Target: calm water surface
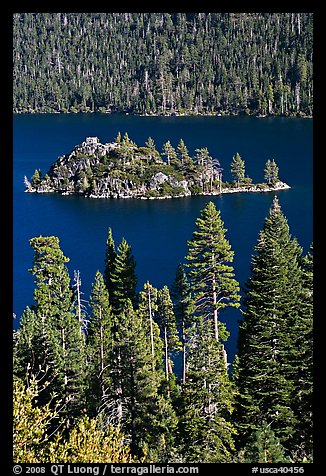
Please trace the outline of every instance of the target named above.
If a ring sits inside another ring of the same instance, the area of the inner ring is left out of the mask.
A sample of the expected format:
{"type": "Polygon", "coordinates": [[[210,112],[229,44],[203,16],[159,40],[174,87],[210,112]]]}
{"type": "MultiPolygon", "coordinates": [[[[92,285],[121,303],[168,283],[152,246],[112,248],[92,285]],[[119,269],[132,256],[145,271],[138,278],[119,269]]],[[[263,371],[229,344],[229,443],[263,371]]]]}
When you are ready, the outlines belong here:
{"type": "MultiPolygon", "coordinates": [[[[102,142],[113,141],[118,132],[128,132],[129,137],[141,146],[151,135],[159,151],[168,138],[175,147],[182,137],[192,155],[196,148],[207,147],[211,155],[219,159],[224,171],[224,180],[231,180],[230,165],[233,156],[237,151],[245,161],[247,174],[256,182],[263,181],[263,169],[267,159],[275,159],[279,167],[281,180],[290,184],[292,189],[278,192],[279,201],[289,223],[292,235],[296,237],[306,253],[313,239],[312,232],[312,120],[292,118],[190,117],[140,117],[121,115],[92,114],[82,115],[39,114],[14,116],[14,308],[17,318],[14,322],[15,328],[25,307],[33,303],[33,277],[27,270],[32,266],[33,254],[28,241],[35,236],[55,235],[59,237],[62,250],[70,259],[68,266],[72,277],[74,270],[80,269],[84,298],[88,299],[96,270],[103,271],[107,230],[111,226],[117,246],[124,236],[132,247],[137,264],[138,289],[148,280],[157,287],[172,283],[178,263],[183,261],[196,219],[207,202],[212,199],[220,211],[227,230],[227,236],[235,253],[234,265],[236,276],[242,287],[248,277],[251,258],[258,234],[274,197],[274,193],[250,193],[225,195],[217,197],[196,197],[166,200],[95,200],[69,196],[28,194],[24,192],[23,176],[30,178],[37,167],[45,174],[57,157],[68,152],[88,136],[97,135],[102,142]]],[[[229,310],[222,313],[231,334],[226,346],[231,360],[236,350],[237,328],[241,314],[239,310],[229,310]]]]}

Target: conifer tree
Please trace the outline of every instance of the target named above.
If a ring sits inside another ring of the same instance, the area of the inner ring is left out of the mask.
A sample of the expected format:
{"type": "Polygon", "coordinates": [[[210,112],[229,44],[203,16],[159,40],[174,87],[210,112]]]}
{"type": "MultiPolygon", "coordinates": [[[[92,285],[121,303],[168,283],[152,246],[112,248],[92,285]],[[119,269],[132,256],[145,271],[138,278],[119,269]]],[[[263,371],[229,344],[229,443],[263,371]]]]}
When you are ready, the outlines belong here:
{"type": "Polygon", "coordinates": [[[180,433],[183,446],[182,452],[187,462],[222,463],[231,462],[234,449],[234,429],[230,420],[233,406],[233,396],[232,387],[227,372],[227,368],[224,358],[224,349],[222,345],[215,337],[214,323],[210,320],[198,322],[196,327],[189,330],[188,356],[187,363],[187,380],[183,386],[181,415],[180,420],[180,433]]]}
{"type": "Polygon", "coordinates": [[[136,263],[132,251],[131,247],[124,238],[123,238],[118,247],[117,254],[114,263],[114,269],[111,275],[111,283],[112,287],[111,294],[111,300],[114,313],[119,313],[123,307],[123,303],[129,298],[134,306],[137,302],[136,286],[137,284],[137,278],[135,272],[136,263]]]}
{"type": "Polygon", "coordinates": [[[281,444],[279,439],[275,435],[269,424],[265,421],[263,421],[256,432],[252,442],[248,443],[245,449],[245,456],[246,462],[253,463],[280,463],[291,462],[291,459],[285,455],[285,451],[281,444]]]}
{"type": "Polygon", "coordinates": [[[186,380],[186,331],[192,321],[191,293],[190,284],[182,264],[180,263],[177,268],[176,274],[171,293],[174,301],[174,311],[181,336],[182,348],[182,383],[184,384],[186,380]]]}
{"type": "Polygon", "coordinates": [[[167,160],[167,164],[169,165],[172,163],[176,164],[178,161],[176,152],[170,141],[169,140],[163,144],[162,153],[162,155],[166,156],[167,160]]]}
{"type": "Polygon", "coordinates": [[[85,367],[84,352],[84,340],[80,333],[80,324],[74,312],[74,298],[68,271],[65,264],[69,259],[65,257],[59,246],[59,239],[53,236],[45,237],[40,236],[29,241],[34,251],[34,262],[31,271],[35,278],[36,288],[34,292],[35,304],[33,309],[37,317],[41,322],[45,366],[49,371],[49,376],[52,380],[52,384],[48,387],[48,391],[55,391],[65,404],[65,410],[70,418],[77,416],[83,408],[84,372],[85,367]]]}
{"type": "Polygon", "coordinates": [[[153,370],[156,368],[157,364],[160,366],[161,351],[160,347],[161,343],[159,338],[160,332],[159,328],[154,319],[157,308],[157,289],[148,282],[144,284],[143,289],[140,293],[139,312],[141,313],[145,326],[147,335],[149,336],[150,345],[152,360],[152,366],[153,370]]]}
{"type": "Polygon", "coordinates": [[[192,167],[193,163],[193,159],[189,156],[189,152],[185,144],[183,139],[180,139],[180,140],[177,147],[177,154],[181,162],[182,168],[188,169],[192,167]]]}
{"type": "Polygon", "coordinates": [[[196,228],[193,234],[192,240],[188,241],[188,251],[186,267],[189,269],[189,277],[191,285],[194,313],[197,319],[201,320],[212,319],[214,323],[214,329],[215,337],[216,341],[225,340],[228,336],[225,325],[219,321],[219,311],[228,307],[239,307],[239,284],[234,278],[233,267],[228,263],[232,263],[234,254],[228,241],[225,237],[226,229],[218,211],[213,202],[209,202],[201,212],[200,216],[196,221],[196,228]]]}
{"type": "Polygon", "coordinates": [[[299,314],[301,290],[301,271],[299,267],[300,257],[302,251],[296,240],[291,237],[286,219],[281,210],[276,196],[258,238],[251,266],[251,274],[246,286],[244,318],[240,325],[238,339],[238,360],[236,381],[238,389],[235,411],[235,419],[238,430],[238,444],[243,445],[258,428],[263,420],[267,422],[280,440],[285,449],[289,449],[298,423],[292,403],[293,393],[297,387],[295,376],[298,363],[298,351],[294,337],[295,322],[299,325],[299,314]]]}
{"type": "Polygon", "coordinates": [[[32,375],[37,375],[40,371],[45,372],[45,357],[43,336],[42,329],[42,321],[37,316],[35,312],[27,306],[20,319],[20,324],[18,329],[14,331],[13,362],[13,367],[14,375],[18,377],[23,381],[30,377],[32,375]]]}
{"type": "Polygon", "coordinates": [[[299,312],[291,327],[293,331],[292,337],[293,345],[292,361],[291,364],[293,371],[292,377],[295,383],[295,386],[292,398],[292,406],[297,419],[297,423],[293,437],[291,441],[291,448],[295,455],[297,461],[308,461],[312,462],[313,452],[313,245],[311,245],[309,251],[300,261],[300,266],[302,273],[302,291],[299,301],[299,312]]]}
{"type": "Polygon", "coordinates": [[[279,171],[278,167],[274,159],[272,161],[268,159],[265,165],[264,174],[264,179],[265,179],[267,183],[274,185],[279,179],[278,175],[279,171]]]}
{"type": "Polygon", "coordinates": [[[244,160],[241,159],[241,157],[238,152],[233,156],[233,158],[231,164],[231,173],[237,185],[237,187],[244,181],[245,177],[245,164],[244,160]]]}
{"type": "Polygon", "coordinates": [[[116,255],[115,244],[112,234],[111,226],[108,230],[108,233],[106,243],[105,268],[104,266],[104,281],[108,290],[109,294],[109,298],[112,300],[113,293],[113,289],[112,276],[114,272],[115,268],[116,255]]]}
{"type": "Polygon", "coordinates": [[[181,345],[178,334],[176,322],[176,318],[173,311],[173,305],[168,287],[164,286],[161,290],[158,291],[156,321],[157,322],[161,332],[161,336],[164,342],[164,354],[166,379],[169,381],[169,374],[173,374],[173,364],[171,356],[173,351],[179,351],[181,345]]]}
{"type": "Polygon", "coordinates": [[[109,301],[109,295],[104,282],[103,275],[97,270],[95,277],[89,302],[90,310],[90,315],[87,336],[87,350],[88,364],[87,368],[88,382],[88,396],[87,403],[90,410],[90,414],[96,415],[101,408],[105,406],[109,375],[109,368],[111,364],[112,333],[113,323],[112,311],[109,301]]]}
{"type": "Polygon", "coordinates": [[[123,310],[116,321],[116,330],[114,338],[110,393],[111,403],[111,422],[119,423],[124,432],[129,439],[132,453],[141,456],[145,450],[155,461],[165,461],[173,451],[174,443],[174,431],[176,427],[176,417],[170,401],[160,391],[164,381],[164,373],[162,365],[163,357],[163,345],[158,335],[159,331],[157,325],[153,323],[156,334],[155,342],[157,355],[160,354],[160,362],[153,368],[152,354],[149,334],[147,330],[148,323],[147,316],[142,314],[141,310],[135,311],[129,298],[124,304],[123,310]]]}

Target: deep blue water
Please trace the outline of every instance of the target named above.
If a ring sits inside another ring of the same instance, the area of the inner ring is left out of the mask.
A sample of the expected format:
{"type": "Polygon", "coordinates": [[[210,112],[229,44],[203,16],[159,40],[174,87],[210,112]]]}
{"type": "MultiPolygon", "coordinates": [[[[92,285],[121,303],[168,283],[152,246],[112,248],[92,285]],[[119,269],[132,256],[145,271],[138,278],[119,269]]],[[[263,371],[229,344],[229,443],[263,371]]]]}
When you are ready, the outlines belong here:
{"type": "MultiPolygon", "coordinates": [[[[123,134],[127,131],[130,138],[142,146],[150,135],[159,150],[168,138],[175,147],[182,137],[192,155],[196,148],[207,147],[211,155],[219,159],[224,171],[224,179],[231,180],[230,165],[233,156],[237,151],[245,161],[247,174],[256,182],[263,181],[263,171],[266,160],[274,158],[279,167],[279,178],[291,185],[292,189],[278,192],[281,207],[288,220],[291,231],[306,253],[312,240],[312,120],[293,118],[205,117],[145,117],[98,114],[80,115],[39,114],[14,116],[14,311],[17,317],[14,323],[15,328],[25,307],[33,303],[33,277],[27,270],[32,266],[33,254],[28,241],[35,236],[55,235],[59,237],[62,250],[70,259],[68,266],[72,277],[74,270],[80,269],[84,298],[88,299],[96,269],[103,271],[107,230],[111,226],[117,246],[124,236],[132,248],[137,263],[138,289],[148,280],[157,287],[172,283],[178,263],[183,261],[196,219],[207,202],[212,199],[220,211],[227,230],[227,236],[235,253],[234,265],[236,276],[242,287],[248,278],[251,258],[256,240],[272,202],[275,193],[251,193],[224,195],[216,197],[196,197],[167,200],[96,200],[68,196],[28,194],[24,192],[23,176],[30,178],[37,167],[45,174],[57,157],[68,152],[88,136],[97,135],[103,143],[113,140],[119,131],[123,134]]],[[[226,310],[221,316],[232,333],[226,346],[231,360],[236,350],[237,322],[242,317],[239,310],[226,310]]]]}

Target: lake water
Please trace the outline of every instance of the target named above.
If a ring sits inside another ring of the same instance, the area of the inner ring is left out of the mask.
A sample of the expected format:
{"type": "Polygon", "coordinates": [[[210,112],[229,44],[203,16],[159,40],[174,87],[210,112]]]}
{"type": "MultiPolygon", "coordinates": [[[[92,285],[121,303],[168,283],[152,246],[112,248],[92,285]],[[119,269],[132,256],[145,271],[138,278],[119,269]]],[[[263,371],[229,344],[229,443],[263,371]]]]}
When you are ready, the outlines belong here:
{"type": "MultiPolygon", "coordinates": [[[[274,159],[278,165],[280,179],[291,185],[292,189],[277,192],[282,209],[288,220],[291,232],[297,238],[306,253],[313,239],[312,226],[312,120],[293,118],[211,117],[142,117],[117,114],[112,115],[100,114],[38,114],[14,116],[14,244],[14,313],[18,316],[13,324],[16,328],[24,307],[33,303],[33,276],[27,271],[32,265],[33,253],[28,240],[35,236],[59,236],[62,250],[70,259],[68,266],[72,277],[75,269],[81,272],[83,298],[88,299],[96,270],[103,271],[107,230],[111,226],[117,246],[124,236],[132,248],[137,263],[138,289],[148,280],[157,287],[172,283],[178,263],[183,261],[196,219],[208,201],[212,200],[220,211],[227,230],[227,237],[235,253],[234,265],[236,276],[242,287],[249,276],[251,258],[258,234],[273,200],[274,193],[243,193],[209,197],[195,197],[166,200],[98,200],[67,196],[29,194],[24,192],[24,175],[30,178],[37,167],[45,174],[57,157],[69,152],[87,136],[98,136],[102,142],[113,141],[118,132],[128,132],[129,137],[142,146],[150,135],[159,149],[168,139],[176,147],[181,137],[193,156],[196,148],[207,147],[212,156],[218,158],[224,170],[224,180],[231,180],[230,165],[233,155],[238,151],[246,165],[246,173],[256,182],[262,182],[266,159],[274,159]]],[[[220,318],[226,322],[231,334],[226,346],[231,361],[236,350],[237,328],[241,314],[239,310],[226,310],[220,318]]]]}

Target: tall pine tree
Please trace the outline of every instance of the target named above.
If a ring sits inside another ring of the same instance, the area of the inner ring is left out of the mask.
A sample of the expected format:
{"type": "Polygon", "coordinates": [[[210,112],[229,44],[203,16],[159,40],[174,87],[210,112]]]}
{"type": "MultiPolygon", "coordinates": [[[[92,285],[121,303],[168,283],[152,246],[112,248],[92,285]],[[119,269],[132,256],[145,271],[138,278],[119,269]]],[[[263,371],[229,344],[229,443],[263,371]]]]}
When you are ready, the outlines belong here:
{"type": "Polygon", "coordinates": [[[106,402],[107,388],[109,384],[109,368],[111,364],[111,359],[113,321],[112,310],[109,301],[109,294],[105,285],[103,275],[97,270],[89,301],[90,313],[87,336],[87,353],[88,363],[87,367],[88,385],[88,397],[87,402],[89,409],[90,415],[96,415],[101,409],[105,408],[106,402]]]}
{"type": "Polygon", "coordinates": [[[182,351],[182,382],[185,383],[186,379],[186,332],[193,320],[192,316],[191,295],[191,289],[189,281],[183,266],[180,262],[177,268],[175,279],[172,286],[172,290],[171,294],[174,302],[174,311],[176,318],[179,331],[181,335],[182,351]]]}
{"type": "Polygon", "coordinates": [[[258,239],[251,265],[251,274],[246,286],[244,318],[240,324],[238,340],[237,381],[238,390],[235,414],[235,419],[238,430],[238,446],[243,445],[259,427],[262,421],[266,421],[288,451],[293,450],[293,440],[298,423],[298,416],[293,404],[293,396],[297,388],[297,375],[300,359],[297,346],[298,341],[295,335],[302,326],[300,322],[300,309],[302,301],[302,273],[300,267],[300,258],[302,251],[296,240],[291,237],[286,219],[281,210],[277,197],[275,197],[258,239]]]}
{"type": "Polygon", "coordinates": [[[193,234],[192,240],[188,241],[188,253],[186,257],[187,262],[186,266],[189,270],[189,277],[191,285],[192,295],[194,310],[194,315],[200,320],[212,319],[214,323],[214,333],[216,341],[225,340],[228,336],[224,323],[219,322],[219,311],[228,307],[239,307],[239,285],[234,277],[233,268],[230,263],[232,263],[234,254],[231,250],[231,246],[225,236],[226,230],[220,215],[213,202],[209,202],[196,220],[196,228],[193,234]]]}
{"type": "Polygon", "coordinates": [[[233,396],[232,385],[228,376],[226,363],[224,359],[224,349],[221,343],[216,340],[213,320],[207,320],[198,322],[196,328],[188,329],[187,362],[187,379],[182,389],[182,398],[180,422],[179,427],[182,445],[182,452],[187,462],[222,463],[231,462],[234,449],[234,428],[231,422],[231,416],[233,409],[233,396]]]}
{"type": "Polygon", "coordinates": [[[117,314],[122,310],[124,302],[129,298],[134,306],[137,304],[137,295],[136,291],[137,279],[135,272],[136,263],[132,251],[131,247],[124,238],[119,245],[114,263],[114,269],[110,277],[111,294],[110,299],[112,303],[113,311],[117,314]]]}
{"type": "MultiPolygon", "coordinates": [[[[36,355],[41,349],[41,354],[37,358],[47,373],[47,379],[51,381],[51,385],[47,386],[47,393],[42,396],[45,400],[50,398],[50,392],[56,392],[58,396],[64,403],[64,409],[68,423],[82,412],[85,404],[84,400],[85,350],[84,339],[80,329],[80,323],[75,313],[74,296],[69,274],[66,264],[69,260],[60,249],[58,238],[53,236],[45,237],[41,236],[30,240],[30,244],[34,250],[34,262],[31,271],[35,278],[36,288],[34,292],[35,303],[32,307],[33,315],[26,310],[26,322],[29,321],[29,334],[34,324],[35,336],[29,335],[29,352],[31,356],[36,355]],[[38,320],[39,324],[35,325],[35,315],[38,320]],[[38,336],[41,340],[42,346],[37,341],[38,336]]],[[[27,333],[22,333],[22,337],[27,333]]]]}

